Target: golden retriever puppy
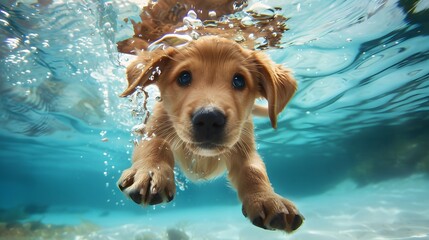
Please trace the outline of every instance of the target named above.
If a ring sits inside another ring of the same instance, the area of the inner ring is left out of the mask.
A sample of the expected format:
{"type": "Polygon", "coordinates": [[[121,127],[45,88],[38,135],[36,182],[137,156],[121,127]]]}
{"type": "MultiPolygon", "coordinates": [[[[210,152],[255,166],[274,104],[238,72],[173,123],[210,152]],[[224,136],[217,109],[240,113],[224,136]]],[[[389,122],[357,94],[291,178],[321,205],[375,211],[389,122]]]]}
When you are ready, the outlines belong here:
{"type": "MultiPolygon", "coordinates": [[[[121,96],[127,96],[134,92],[137,86],[145,87],[151,84],[156,84],[160,90],[162,101],[156,104],[144,130],[150,138],[142,141],[136,146],[132,158],[132,166],[124,171],[118,182],[119,188],[135,202],[139,204],[150,205],[172,201],[176,191],[173,168],[177,163],[187,177],[193,180],[204,180],[216,177],[227,171],[228,180],[237,191],[239,198],[242,202],[242,212],[254,225],[266,229],[279,229],[288,232],[296,230],[303,223],[303,217],[292,202],[276,194],[271,186],[264,164],[256,150],[252,117],[252,112],[256,98],[262,97],[268,100],[268,113],[273,128],[277,127],[277,116],[283,109],[296,91],[297,85],[289,70],[273,62],[263,53],[245,49],[235,42],[227,39],[211,36],[198,39],[181,48],[170,47],[140,54],[138,58],[127,67],[128,87],[121,96]]],[[[260,112],[262,108],[255,108],[260,112]]]]}

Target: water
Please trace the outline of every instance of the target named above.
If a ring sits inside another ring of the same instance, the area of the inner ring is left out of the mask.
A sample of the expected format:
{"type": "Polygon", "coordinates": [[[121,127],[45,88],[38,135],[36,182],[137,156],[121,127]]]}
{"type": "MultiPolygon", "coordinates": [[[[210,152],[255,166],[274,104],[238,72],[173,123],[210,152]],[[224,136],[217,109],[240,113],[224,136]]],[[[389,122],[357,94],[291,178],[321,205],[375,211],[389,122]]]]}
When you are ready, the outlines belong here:
{"type": "Polygon", "coordinates": [[[14,2],[2,0],[0,4],[0,159],[0,239],[43,239],[41,234],[57,234],[55,239],[167,239],[167,229],[177,229],[195,239],[429,239],[429,181],[426,176],[429,171],[428,113],[429,109],[429,1],[395,1],[391,0],[353,1],[264,1],[268,6],[282,6],[290,30],[283,35],[282,49],[266,50],[274,60],[293,69],[299,83],[298,93],[280,117],[277,131],[272,130],[268,119],[255,118],[259,152],[264,158],[271,181],[277,192],[295,201],[306,218],[304,225],[293,235],[261,230],[251,225],[241,214],[241,207],[233,190],[228,187],[224,177],[207,183],[190,183],[176,170],[178,194],[172,203],[143,209],[124,197],[116,187],[116,182],[122,170],[128,167],[133,143],[131,130],[139,121],[131,116],[129,100],[117,97],[125,88],[125,66],[131,57],[117,53],[115,43],[132,35],[132,26],[122,21],[126,16],[137,20],[140,7],[134,1],[56,1],[47,7],[30,0],[14,2]]]}

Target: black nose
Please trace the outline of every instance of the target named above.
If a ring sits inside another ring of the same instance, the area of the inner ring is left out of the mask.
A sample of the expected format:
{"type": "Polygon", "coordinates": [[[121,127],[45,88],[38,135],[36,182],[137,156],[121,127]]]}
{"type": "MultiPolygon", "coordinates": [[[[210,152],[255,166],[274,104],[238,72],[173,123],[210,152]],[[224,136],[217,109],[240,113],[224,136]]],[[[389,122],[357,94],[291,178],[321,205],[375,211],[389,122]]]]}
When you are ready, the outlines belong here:
{"type": "Polygon", "coordinates": [[[224,131],[226,122],[226,117],[222,112],[215,108],[211,107],[207,108],[202,108],[198,110],[193,114],[192,119],[192,123],[195,141],[199,143],[203,147],[209,148],[214,146],[215,144],[219,144],[222,140],[224,135],[224,131]]]}

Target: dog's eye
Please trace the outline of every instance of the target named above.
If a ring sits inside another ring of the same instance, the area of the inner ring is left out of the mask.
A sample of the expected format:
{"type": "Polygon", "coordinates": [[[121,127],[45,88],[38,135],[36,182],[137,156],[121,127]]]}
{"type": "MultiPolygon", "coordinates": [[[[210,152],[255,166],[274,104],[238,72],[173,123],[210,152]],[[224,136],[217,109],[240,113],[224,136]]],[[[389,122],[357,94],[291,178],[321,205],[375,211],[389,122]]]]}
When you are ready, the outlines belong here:
{"type": "Polygon", "coordinates": [[[243,75],[239,74],[235,74],[232,81],[232,85],[235,89],[239,90],[244,89],[245,85],[245,79],[243,75]]]}
{"type": "Polygon", "coordinates": [[[177,79],[177,81],[179,85],[179,86],[184,87],[188,86],[190,85],[192,80],[192,76],[190,72],[186,71],[182,71],[184,72],[181,72],[177,79]]]}

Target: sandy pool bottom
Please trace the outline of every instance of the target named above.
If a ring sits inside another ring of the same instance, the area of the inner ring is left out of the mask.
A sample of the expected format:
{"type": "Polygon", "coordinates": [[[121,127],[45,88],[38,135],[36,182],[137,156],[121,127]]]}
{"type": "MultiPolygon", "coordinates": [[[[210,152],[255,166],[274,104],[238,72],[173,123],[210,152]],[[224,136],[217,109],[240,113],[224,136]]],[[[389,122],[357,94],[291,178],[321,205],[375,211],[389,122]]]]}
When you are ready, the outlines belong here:
{"type": "Polygon", "coordinates": [[[241,206],[177,209],[146,215],[140,215],[131,212],[111,211],[105,216],[98,211],[86,211],[79,214],[75,213],[52,213],[44,214],[42,220],[44,224],[74,224],[86,227],[86,231],[59,229],[56,235],[44,235],[40,232],[35,236],[8,236],[1,234],[0,239],[96,239],[165,240],[176,240],[193,239],[200,240],[222,239],[226,240],[301,239],[311,240],[330,239],[429,239],[429,178],[420,175],[402,179],[393,180],[357,189],[352,183],[346,182],[340,185],[335,189],[322,195],[301,199],[295,201],[306,218],[304,225],[297,231],[290,235],[277,231],[263,230],[253,226],[241,213],[241,206]]]}

